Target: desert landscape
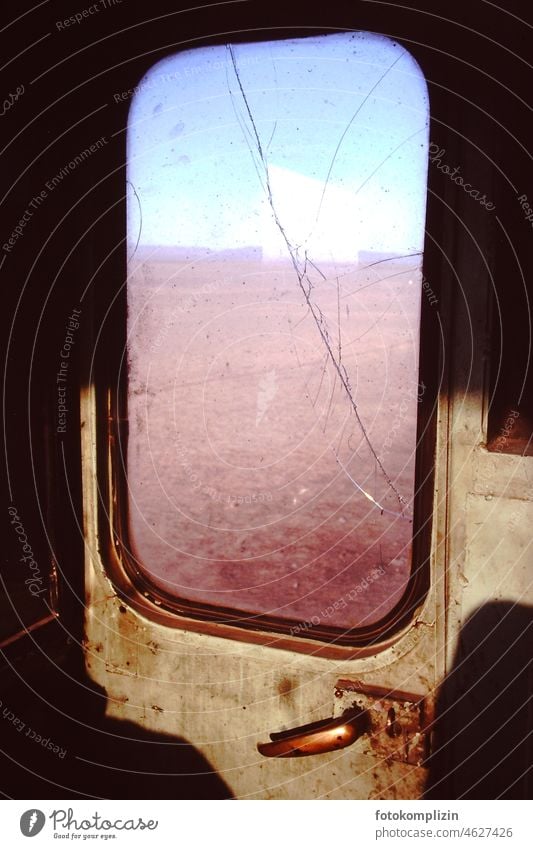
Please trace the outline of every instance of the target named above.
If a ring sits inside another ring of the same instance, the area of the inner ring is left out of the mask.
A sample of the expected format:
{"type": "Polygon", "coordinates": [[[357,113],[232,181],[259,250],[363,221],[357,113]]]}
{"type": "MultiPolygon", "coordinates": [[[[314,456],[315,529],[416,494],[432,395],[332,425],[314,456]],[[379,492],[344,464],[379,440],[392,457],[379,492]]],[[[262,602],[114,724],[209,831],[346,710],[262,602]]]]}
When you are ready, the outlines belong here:
{"type": "Polygon", "coordinates": [[[292,621],[295,629],[310,623],[347,629],[380,620],[401,597],[410,571],[417,403],[424,389],[418,385],[419,318],[421,289],[419,258],[359,256],[358,264],[307,263],[303,279],[289,260],[263,260],[259,248],[214,254],[198,249],[180,252],[143,246],[130,263],[128,285],[129,441],[127,463],[131,553],[154,583],[182,598],[201,601],[253,614],[269,613],[292,621]]]}

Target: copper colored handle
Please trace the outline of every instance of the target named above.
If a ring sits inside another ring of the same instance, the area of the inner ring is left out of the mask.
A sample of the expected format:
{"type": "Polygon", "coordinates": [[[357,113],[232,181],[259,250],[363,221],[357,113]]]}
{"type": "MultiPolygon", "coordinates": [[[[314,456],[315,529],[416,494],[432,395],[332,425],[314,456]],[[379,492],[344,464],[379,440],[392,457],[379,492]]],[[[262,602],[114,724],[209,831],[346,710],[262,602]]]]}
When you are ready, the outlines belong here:
{"type": "Polygon", "coordinates": [[[257,745],[258,751],[266,757],[291,757],[312,755],[324,753],[344,748],[350,745],[368,729],[368,718],[364,712],[348,718],[342,717],[336,720],[327,720],[287,732],[270,734],[272,742],[257,745]]]}

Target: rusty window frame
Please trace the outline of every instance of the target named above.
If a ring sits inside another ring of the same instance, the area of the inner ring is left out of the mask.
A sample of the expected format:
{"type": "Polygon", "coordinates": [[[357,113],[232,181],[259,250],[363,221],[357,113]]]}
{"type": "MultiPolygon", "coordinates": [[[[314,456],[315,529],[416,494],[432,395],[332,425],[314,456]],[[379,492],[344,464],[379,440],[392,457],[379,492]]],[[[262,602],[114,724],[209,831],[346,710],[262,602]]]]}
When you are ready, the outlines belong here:
{"type": "MultiPolygon", "coordinates": [[[[96,455],[99,492],[98,525],[105,569],[119,597],[150,619],[175,627],[251,642],[257,642],[323,656],[343,658],[373,654],[396,642],[413,624],[430,591],[430,568],[434,490],[434,466],[437,420],[437,396],[443,380],[442,336],[435,331],[435,313],[427,298],[422,298],[420,321],[420,379],[430,388],[424,394],[418,410],[412,557],[411,572],[404,595],[387,615],[373,625],[345,630],[319,626],[307,628],[305,636],[291,635],[291,620],[265,615],[246,615],[228,608],[181,600],[152,585],[128,556],[128,528],[125,457],[128,434],[127,419],[127,378],[123,363],[126,319],[126,284],[118,290],[107,315],[115,331],[108,334],[105,357],[99,356],[94,362],[96,374],[102,379],[96,379],[97,435],[96,455]],[[119,322],[120,332],[116,332],[113,316],[119,322]],[[435,374],[436,363],[440,370],[435,374]]],[[[423,275],[432,281],[432,290],[438,299],[440,293],[441,257],[431,240],[426,240],[423,259],[423,275]]],[[[284,29],[282,34],[266,35],[259,31],[232,38],[233,42],[297,37],[303,34],[297,30],[284,29]]],[[[430,190],[426,214],[426,229],[437,226],[440,215],[430,190]]],[[[428,77],[413,45],[407,44],[406,49],[420,66],[428,82],[428,77]]],[[[123,249],[120,256],[121,280],[126,281],[126,253],[123,249]]],[[[226,43],[210,39],[198,41],[198,45],[226,43]]],[[[125,209],[122,205],[122,219],[125,227],[125,209]]],[[[315,35],[327,34],[317,28],[315,35]]],[[[175,55],[175,49],[165,55],[175,55]]],[[[430,122],[432,117],[430,92],[430,122]]]]}

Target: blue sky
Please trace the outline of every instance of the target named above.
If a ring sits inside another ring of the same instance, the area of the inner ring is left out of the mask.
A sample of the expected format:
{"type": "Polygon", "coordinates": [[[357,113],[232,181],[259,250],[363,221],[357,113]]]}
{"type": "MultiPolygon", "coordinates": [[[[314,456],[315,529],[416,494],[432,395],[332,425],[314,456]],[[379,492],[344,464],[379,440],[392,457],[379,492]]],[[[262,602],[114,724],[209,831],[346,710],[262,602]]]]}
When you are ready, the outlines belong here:
{"type": "MultiPolygon", "coordinates": [[[[292,244],[301,245],[314,259],[355,260],[359,250],[405,253],[422,250],[427,169],[428,105],[426,85],[419,67],[405,49],[384,37],[366,33],[345,33],[301,39],[235,45],[231,51],[224,45],[182,52],[157,63],[141,81],[131,104],[128,134],[128,176],[142,203],[141,245],[207,246],[216,251],[251,245],[261,246],[267,256],[283,255],[285,247],[268,201],[269,186],[278,217],[292,244]],[[264,154],[261,160],[255,131],[264,154]],[[243,98],[233,60],[244,92],[243,98]]],[[[128,240],[135,245],[139,231],[139,216],[136,201],[128,204],[128,240]]]]}

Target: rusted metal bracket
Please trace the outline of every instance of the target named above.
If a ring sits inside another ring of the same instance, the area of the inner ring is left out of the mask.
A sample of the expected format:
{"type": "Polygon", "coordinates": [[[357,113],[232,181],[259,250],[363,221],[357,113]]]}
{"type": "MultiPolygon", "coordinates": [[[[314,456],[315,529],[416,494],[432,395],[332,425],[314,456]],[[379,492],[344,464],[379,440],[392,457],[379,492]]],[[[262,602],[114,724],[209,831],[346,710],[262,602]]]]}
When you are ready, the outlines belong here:
{"type": "Polygon", "coordinates": [[[424,766],[430,754],[431,731],[433,718],[432,703],[428,697],[370,686],[358,681],[342,680],[337,682],[334,695],[334,717],[339,718],[356,710],[364,711],[370,724],[366,735],[361,739],[366,749],[374,755],[387,761],[397,761],[418,766],[424,766]]]}

